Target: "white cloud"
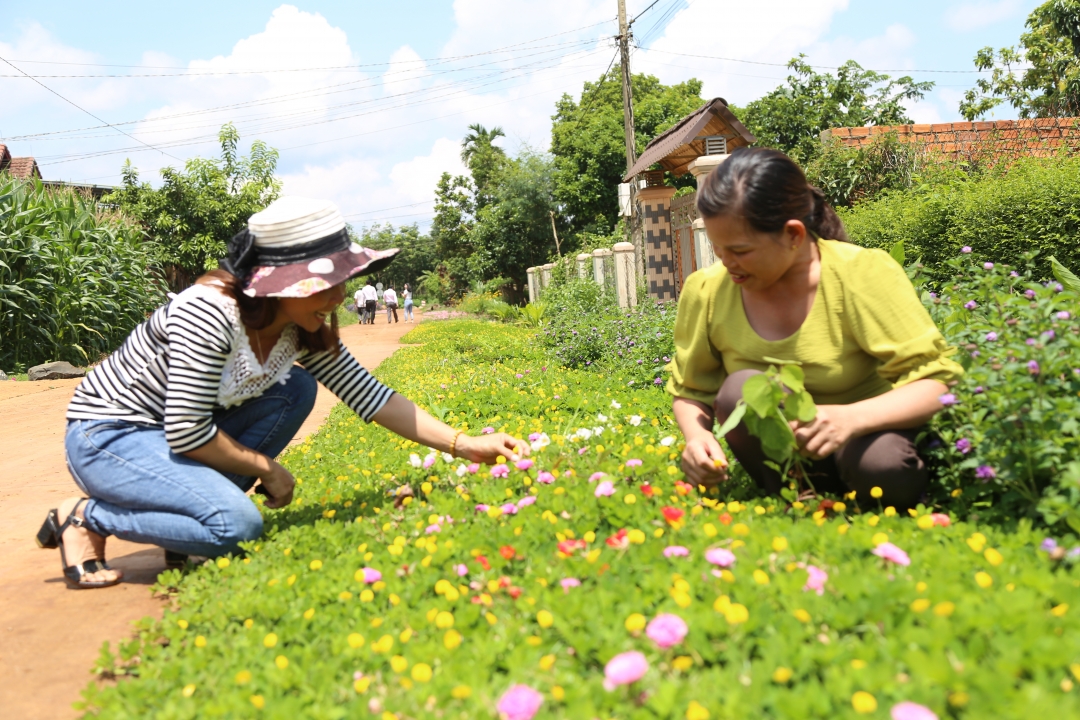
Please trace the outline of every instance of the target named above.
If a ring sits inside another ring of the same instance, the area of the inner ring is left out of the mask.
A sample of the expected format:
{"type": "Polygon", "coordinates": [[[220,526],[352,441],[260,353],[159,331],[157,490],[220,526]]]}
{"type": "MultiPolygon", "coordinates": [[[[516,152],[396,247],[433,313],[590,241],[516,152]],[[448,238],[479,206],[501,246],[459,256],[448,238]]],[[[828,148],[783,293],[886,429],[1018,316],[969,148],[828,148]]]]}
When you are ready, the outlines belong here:
{"type": "Polygon", "coordinates": [[[951,29],[962,32],[968,32],[984,28],[1013,17],[1023,10],[1023,0],[998,0],[994,2],[966,2],[960,5],[949,9],[945,14],[946,23],[951,29]]]}
{"type": "Polygon", "coordinates": [[[434,144],[430,154],[421,156],[396,164],[389,173],[389,177],[395,189],[403,196],[415,201],[432,200],[437,183],[444,171],[454,175],[467,174],[468,170],[462,162],[460,156],[461,146],[459,141],[441,137],[434,144]]]}

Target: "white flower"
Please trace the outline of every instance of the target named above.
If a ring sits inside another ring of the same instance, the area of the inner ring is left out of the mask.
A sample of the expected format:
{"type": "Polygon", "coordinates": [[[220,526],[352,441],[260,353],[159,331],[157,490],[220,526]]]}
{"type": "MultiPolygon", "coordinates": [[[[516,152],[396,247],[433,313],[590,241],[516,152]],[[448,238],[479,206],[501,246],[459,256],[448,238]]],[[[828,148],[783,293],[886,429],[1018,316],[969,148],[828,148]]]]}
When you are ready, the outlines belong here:
{"type": "Polygon", "coordinates": [[[601,426],[598,426],[593,428],[593,430],[594,434],[598,436],[602,434],[603,433],[605,428],[601,426]]]}
{"type": "Polygon", "coordinates": [[[420,457],[416,453],[412,453],[409,457],[409,461],[412,466],[418,468],[421,466],[422,462],[420,457]]]}
{"type": "Polygon", "coordinates": [[[592,436],[592,432],[586,428],[581,428],[576,431],[575,436],[579,438],[584,440],[588,440],[592,436]]]}
{"type": "Polygon", "coordinates": [[[442,452],[442,457],[445,462],[450,463],[454,460],[454,458],[451,454],[444,452],[443,454],[442,452]]]}
{"type": "Polygon", "coordinates": [[[597,416],[597,420],[602,423],[607,421],[609,419],[603,413],[599,413],[597,416]]]}
{"type": "Polygon", "coordinates": [[[467,472],[467,468],[463,463],[456,468],[455,472],[458,477],[463,477],[467,472]]]}
{"type": "Polygon", "coordinates": [[[551,441],[549,436],[545,433],[541,433],[539,437],[530,444],[533,451],[538,451],[549,445],[551,441]]]}
{"type": "Polygon", "coordinates": [[[614,409],[621,409],[622,405],[615,400],[613,400],[610,406],[614,409]]]}
{"type": "Polygon", "coordinates": [[[660,446],[668,447],[674,444],[675,440],[674,436],[667,436],[660,440],[660,446]]]}
{"type": "Polygon", "coordinates": [[[642,417],[638,415],[633,415],[629,417],[628,421],[631,425],[635,426],[639,426],[642,421],[642,417]]]}

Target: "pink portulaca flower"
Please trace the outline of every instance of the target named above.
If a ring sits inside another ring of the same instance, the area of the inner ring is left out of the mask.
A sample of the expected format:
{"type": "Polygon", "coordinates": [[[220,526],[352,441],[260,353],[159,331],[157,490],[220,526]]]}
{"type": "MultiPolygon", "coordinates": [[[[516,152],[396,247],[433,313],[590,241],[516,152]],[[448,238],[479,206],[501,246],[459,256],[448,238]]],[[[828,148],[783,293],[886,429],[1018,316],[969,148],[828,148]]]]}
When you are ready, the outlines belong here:
{"type": "Polygon", "coordinates": [[[560,585],[563,589],[565,593],[569,593],[570,589],[574,587],[579,587],[581,584],[580,580],[576,578],[565,578],[560,581],[560,585]]]}
{"type": "Polygon", "coordinates": [[[464,564],[458,564],[454,566],[455,571],[459,577],[465,577],[468,573],[468,567],[464,564]]]}
{"type": "Polygon", "coordinates": [[[508,720],[531,720],[538,711],[543,703],[543,695],[527,685],[520,684],[512,686],[497,702],[496,710],[508,720]]]}
{"type": "Polygon", "coordinates": [[[476,474],[480,469],[479,463],[473,463],[466,467],[468,473],[472,474],[476,474]]]}
{"type": "Polygon", "coordinates": [[[658,647],[665,649],[680,644],[688,632],[688,628],[685,622],[681,617],[671,614],[661,614],[650,621],[646,628],[646,635],[656,643],[658,647]]]}
{"type": "Polygon", "coordinates": [[[910,565],[910,559],[906,552],[891,542],[886,542],[879,545],[872,550],[872,553],[886,560],[902,566],[906,566],[910,565]]]}
{"type": "Polygon", "coordinates": [[[475,505],[475,512],[486,512],[489,510],[489,506],[483,503],[475,505]]]}
{"type": "Polygon", "coordinates": [[[938,720],[938,716],[928,708],[922,705],[908,701],[906,701],[893,706],[890,711],[891,720],[938,720]]]}
{"type": "Polygon", "coordinates": [[[523,498],[517,502],[517,506],[519,509],[534,504],[536,501],[536,497],[530,495],[523,498]]]}
{"type": "Polygon", "coordinates": [[[502,513],[508,515],[513,515],[518,513],[518,509],[517,505],[511,503],[507,503],[499,507],[502,513]]]}
{"type": "Polygon", "coordinates": [[[604,481],[599,483],[594,493],[596,497],[602,497],[614,495],[615,491],[612,481],[604,481]]]}
{"type": "Polygon", "coordinates": [[[625,464],[627,468],[633,467],[637,467],[643,465],[642,460],[633,458],[627,460],[625,464]]]}
{"type": "Polygon", "coordinates": [[[812,565],[808,565],[806,569],[808,573],[808,578],[806,583],[803,588],[804,591],[815,591],[819,596],[823,594],[824,590],[824,586],[828,579],[828,575],[824,570],[812,565]]]}
{"type": "Polygon", "coordinates": [[[505,478],[509,476],[509,467],[504,463],[499,463],[491,468],[491,473],[492,477],[505,478]]]}
{"type": "Polygon", "coordinates": [[[615,656],[605,665],[605,673],[604,688],[611,692],[617,686],[630,684],[639,680],[645,675],[649,668],[648,661],[642,653],[637,651],[628,651],[615,656]]]}
{"type": "Polygon", "coordinates": [[[481,431],[482,434],[490,434],[494,432],[494,428],[492,427],[483,427],[481,431]]]}
{"type": "Polygon", "coordinates": [[[946,527],[950,526],[951,522],[951,518],[947,514],[941,513],[933,513],[929,516],[933,519],[935,526],[946,527]]]}
{"type": "Polygon", "coordinates": [[[550,484],[554,482],[555,476],[551,473],[547,471],[542,471],[538,474],[537,481],[543,484],[550,484]]]}
{"type": "Polygon", "coordinates": [[[427,469],[434,465],[437,457],[435,453],[432,453],[424,458],[423,464],[423,468],[427,469]]]}
{"type": "Polygon", "coordinates": [[[707,561],[715,565],[726,568],[732,566],[736,561],[736,556],[730,550],[723,548],[716,548],[706,551],[705,556],[707,561]]]}
{"type": "Polygon", "coordinates": [[[534,442],[539,439],[540,439],[541,435],[541,434],[537,432],[533,432],[528,435],[528,439],[530,442],[534,442]]]}
{"type": "Polygon", "coordinates": [[[595,482],[599,480],[605,476],[605,473],[601,472],[594,472],[589,478],[588,482],[595,482]]]}
{"type": "Polygon", "coordinates": [[[523,459],[515,462],[515,467],[519,470],[524,471],[534,466],[534,461],[531,459],[523,459]]]}
{"type": "Polygon", "coordinates": [[[382,574],[380,571],[367,567],[363,568],[363,582],[368,584],[376,582],[382,579],[382,574]]]}
{"type": "Polygon", "coordinates": [[[674,545],[666,547],[663,551],[663,555],[667,558],[680,557],[685,557],[689,555],[689,551],[687,547],[674,545]]]}
{"type": "Polygon", "coordinates": [[[437,533],[441,531],[441,526],[438,524],[432,524],[427,526],[425,530],[425,534],[430,534],[437,533]]]}

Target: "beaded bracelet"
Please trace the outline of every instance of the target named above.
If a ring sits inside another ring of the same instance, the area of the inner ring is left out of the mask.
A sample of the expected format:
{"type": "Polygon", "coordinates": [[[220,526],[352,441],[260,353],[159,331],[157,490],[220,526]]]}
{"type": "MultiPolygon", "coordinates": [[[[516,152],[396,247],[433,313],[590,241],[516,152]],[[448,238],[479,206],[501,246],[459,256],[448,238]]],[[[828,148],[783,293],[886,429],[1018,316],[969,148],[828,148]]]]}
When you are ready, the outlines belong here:
{"type": "Polygon", "coordinates": [[[455,435],[451,442],[449,450],[450,455],[457,458],[456,451],[456,446],[458,439],[465,431],[459,430],[455,435]]]}

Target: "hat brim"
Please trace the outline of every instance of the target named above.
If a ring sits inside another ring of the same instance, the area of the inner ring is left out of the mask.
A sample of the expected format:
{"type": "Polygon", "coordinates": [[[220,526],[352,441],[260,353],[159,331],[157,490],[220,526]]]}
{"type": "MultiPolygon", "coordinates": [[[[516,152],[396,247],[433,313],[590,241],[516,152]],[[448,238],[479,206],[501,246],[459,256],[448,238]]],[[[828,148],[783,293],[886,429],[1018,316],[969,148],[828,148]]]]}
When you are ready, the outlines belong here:
{"type": "Polygon", "coordinates": [[[243,291],[249,297],[278,297],[305,298],[340,284],[354,277],[379,271],[391,263],[401,249],[374,250],[362,247],[352,242],[349,248],[310,261],[280,266],[255,266],[243,291]]]}

